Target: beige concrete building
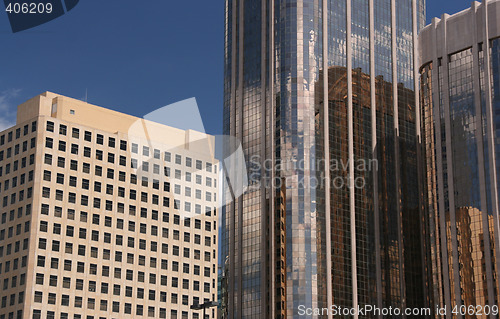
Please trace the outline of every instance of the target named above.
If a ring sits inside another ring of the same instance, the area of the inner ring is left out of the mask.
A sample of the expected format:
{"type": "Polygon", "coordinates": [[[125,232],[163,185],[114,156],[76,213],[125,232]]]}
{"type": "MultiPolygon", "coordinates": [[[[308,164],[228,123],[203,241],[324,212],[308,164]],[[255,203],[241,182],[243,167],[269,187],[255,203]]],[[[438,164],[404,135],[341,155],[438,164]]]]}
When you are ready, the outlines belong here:
{"type": "MultiPolygon", "coordinates": [[[[0,319],[17,318],[77,319],[130,318],[202,318],[201,311],[190,310],[190,305],[217,299],[217,208],[218,166],[213,153],[213,138],[202,133],[175,129],[52,93],[47,92],[19,105],[16,125],[0,134],[0,319]]],[[[206,318],[216,318],[213,309],[208,309],[206,318]]]]}

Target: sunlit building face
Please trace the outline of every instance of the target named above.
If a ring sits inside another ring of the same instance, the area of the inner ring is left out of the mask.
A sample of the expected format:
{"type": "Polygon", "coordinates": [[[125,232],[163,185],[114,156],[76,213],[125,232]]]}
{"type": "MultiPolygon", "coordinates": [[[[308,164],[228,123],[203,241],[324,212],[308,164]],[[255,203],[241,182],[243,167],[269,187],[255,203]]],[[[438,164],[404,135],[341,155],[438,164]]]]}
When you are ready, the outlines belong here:
{"type": "MultiPolygon", "coordinates": [[[[498,180],[497,174],[499,167],[498,150],[499,122],[496,115],[500,109],[500,39],[496,24],[500,2],[490,0],[488,8],[475,2],[471,8],[452,16],[444,15],[422,30],[419,39],[420,54],[421,110],[420,114],[425,177],[423,181],[425,230],[428,234],[426,244],[426,257],[431,289],[429,296],[432,303],[441,307],[458,308],[465,305],[496,306],[499,300],[499,273],[498,180]]],[[[466,318],[475,318],[474,314],[466,318]]]]}
{"type": "MultiPolygon", "coordinates": [[[[202,318],[199,310],[191,309],[191,305],[216,300],[218,225],[217,194],[218,164],[209,148],[211,136],[189,130],[184,131],[93,105],[54,93],[46,92],[20,105],[16,125],[0,132],[0,270],[2,286],[0,293],[0,319],[15,318],[47,319],[116,318],[202,318]],[[138,122],[142,131],[130,130],[138,122]],[[151,133],[147,138],[143,138],[146,127],[151,133]]],[[[207,318],[216,319],[215,309],[208,309],[207,318]]]]}

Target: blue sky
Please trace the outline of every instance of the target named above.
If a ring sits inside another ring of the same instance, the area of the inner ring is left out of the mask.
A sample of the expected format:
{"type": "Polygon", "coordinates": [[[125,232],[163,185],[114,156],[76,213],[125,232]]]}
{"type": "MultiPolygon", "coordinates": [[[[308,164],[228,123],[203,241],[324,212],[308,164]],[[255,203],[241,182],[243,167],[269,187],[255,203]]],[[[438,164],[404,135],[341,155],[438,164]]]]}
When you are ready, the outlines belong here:
{"type": "MultiPolygon", "coordinates": [[[[62,17],[34,29],[12,34],[6,14],[2,8],[0,16],[0,131],[15,122],[16,106],[28,99],[45,91],[51,91],[83,100],[88,91],[88,102],[141,117],[162,106],[192,97],[196,97],[207,133],[220,134],[222,122],[224,0],[168,1],[82,0],[77,7],[62,17]]],[[[445,12],[452,14],[470,6],[470,0],[428,0],[427,11],[428,20],[445,12]]]]}

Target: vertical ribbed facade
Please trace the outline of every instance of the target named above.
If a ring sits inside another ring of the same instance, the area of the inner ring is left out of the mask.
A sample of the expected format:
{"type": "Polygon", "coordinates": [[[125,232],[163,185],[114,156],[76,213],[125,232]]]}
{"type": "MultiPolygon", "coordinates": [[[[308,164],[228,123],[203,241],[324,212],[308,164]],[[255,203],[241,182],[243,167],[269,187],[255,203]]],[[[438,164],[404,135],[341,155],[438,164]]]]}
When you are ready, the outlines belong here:
{"type": "Polygon", "coordinates": [[[225,0],[225,35],[224,134],[240,138],[246,156],[250,188],[242,197],[227,200],[221,224],[224,288],[223,306],[226,318],[299,318],[299,305],[308,308],[353,307],[366,304],[399,308],[423,306],[424,293],[418,183],[417,110],[418,93],[416,81],[416,34],[425,22],[424,0],[225,0]]]}
{"type": "Polygon", "coordinates": [[[431,303],[450,309],[458,309],[458,313],[448,312],[448,318],[474,318],[481,317],[462,312],[460,307],[494,305],[499,303],[499,258],[498,183],[497,172],[500,167],[498,158],[500,127],[498,116],[500,109],[499,97],[500,33],[497,22],[500,11],[500,1],[488,1],[488,6],[474,1],[471,8],[451,16],[445,14],[423,30],[419,38],[420,60],[422,150],[424,157],[424,215],[427,251],[426,256],[431,289],[430,293],[431,303]]]}

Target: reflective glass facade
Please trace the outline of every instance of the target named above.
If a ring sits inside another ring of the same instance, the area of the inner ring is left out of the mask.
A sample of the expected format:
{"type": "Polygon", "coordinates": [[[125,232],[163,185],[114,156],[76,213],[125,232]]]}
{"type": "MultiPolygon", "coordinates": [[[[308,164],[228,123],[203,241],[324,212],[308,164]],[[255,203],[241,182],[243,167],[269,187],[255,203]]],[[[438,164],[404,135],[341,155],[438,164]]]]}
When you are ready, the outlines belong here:
{"type": "MultiPolygon", "coordinates": [[[[248,192],[240,198],[226,198],[227,204],[223,210],[222,233],[222,256],[225,287],[224,310],[227,318],[299,318],[299,306],[310,308],[327,308],[333,305],[354,307],[365,304],[397,307],[424,306],[424,296],[418,188],[415,71],[415,40],[417,31],[423,24],[425,3],[421,0],[226,0],[224,133],[240,139],[246,155],[250,186],[248,192]]],[[[326,313],[312,317],[327,318],[326,313]]]]}
{"type": "MultiPolygon", "coordinates": [[[[454,16],[444,16],[441,20],[437,19],[420,33],[419,44],[422,48],[420,59],[423,64],[420,69],[421,97],[421,119],[423,166],[424,230],[427,239],[425,243],[430,304],[449,307],[475,305],[496,305],[499,300],[498,267],[500,263],[498,251],[498,160],[497,156],[499,147],[497,116],[500,111],[500,104],[496,103],[496,93],[499,87],[498,79],[500,60],[498,53],[499,38],[490,23],[496,19],[495,14],[500,8],[500,1],[491,1],[487,9],[478,3],[473,3],[472,8],[454,16]],[[469,30],[465,34],[460,28],[469,30]]],[[[479,316],[468,314],[463,318],[479,318],[479,316]]]]}

